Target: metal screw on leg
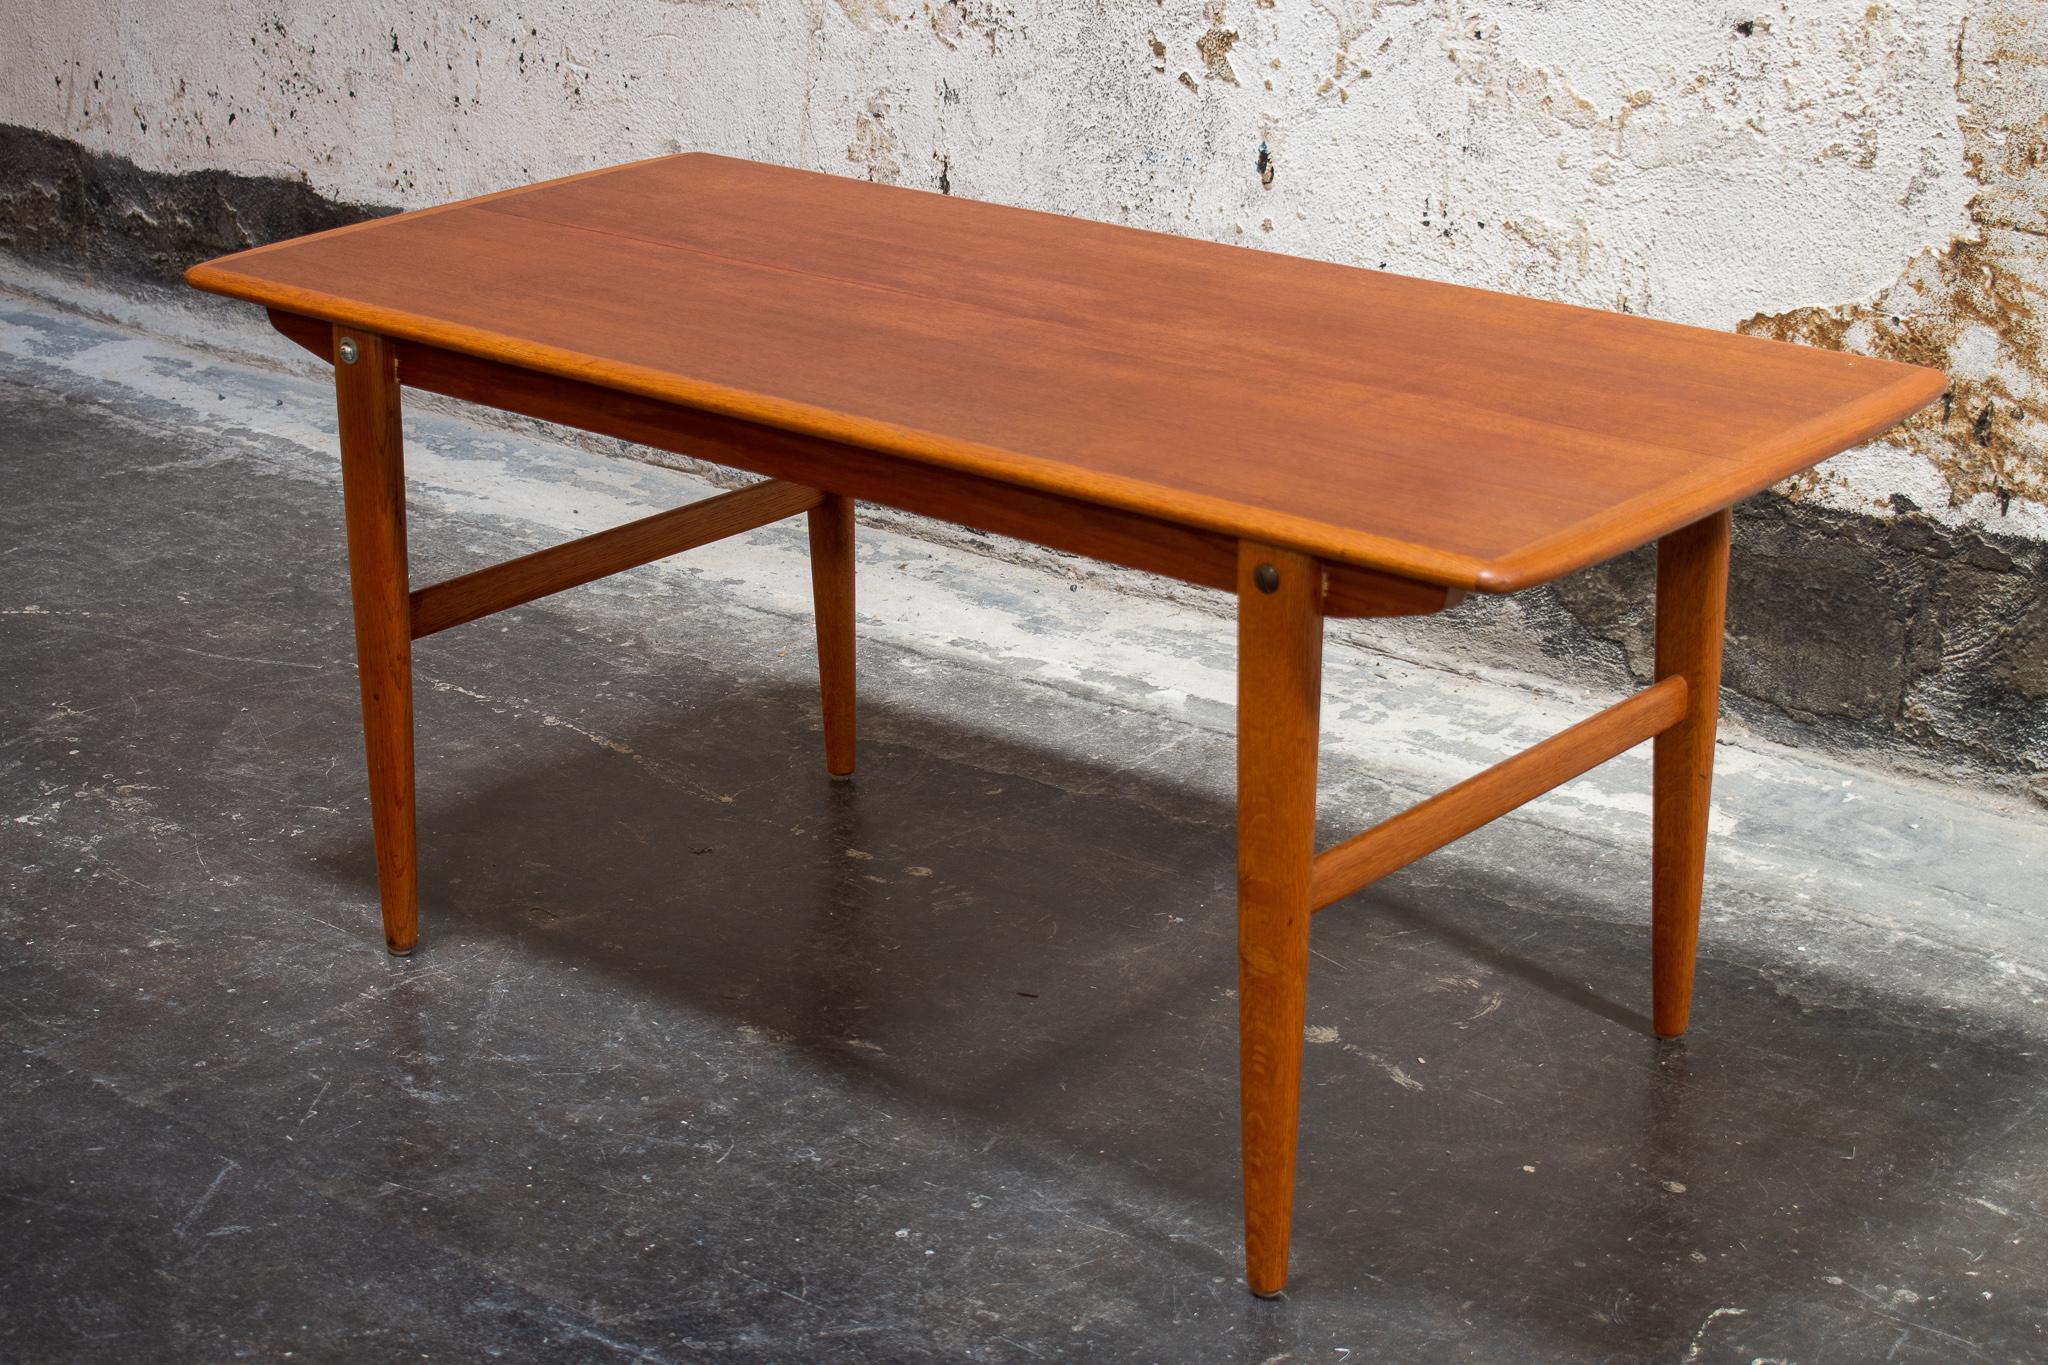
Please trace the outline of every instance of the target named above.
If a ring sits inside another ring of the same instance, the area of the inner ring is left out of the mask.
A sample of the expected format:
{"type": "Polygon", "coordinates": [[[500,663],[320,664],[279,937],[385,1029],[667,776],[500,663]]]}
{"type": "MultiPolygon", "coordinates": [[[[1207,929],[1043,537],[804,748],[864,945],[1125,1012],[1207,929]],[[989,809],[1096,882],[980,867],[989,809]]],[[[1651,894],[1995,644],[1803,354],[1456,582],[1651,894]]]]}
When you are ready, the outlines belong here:
{"type": "Polygon", "coordinates": [[[356,342],[351,338],[344,337],[339,341],[337,349],[340,360],[346,364],[353,364],[357,361],[359,352],[356,342]]]}
{"type": "Polygon", "coordinates": [[[1261,592],[1269,595],[1277,591],[1280,585],[1280,576],[1276,567],[1269,563],[1260,563],[1254,570],[1254,583],[1261,592]]]}

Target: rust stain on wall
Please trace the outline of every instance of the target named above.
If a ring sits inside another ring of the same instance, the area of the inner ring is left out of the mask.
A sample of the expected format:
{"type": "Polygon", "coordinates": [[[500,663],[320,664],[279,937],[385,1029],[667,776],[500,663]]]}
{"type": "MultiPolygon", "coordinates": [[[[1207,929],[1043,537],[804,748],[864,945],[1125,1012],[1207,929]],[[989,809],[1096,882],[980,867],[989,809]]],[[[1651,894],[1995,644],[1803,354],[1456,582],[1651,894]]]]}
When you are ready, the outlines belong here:
{"type": "Polygon", "coordinates": [[[878,24],[885,25],[894,22],[897,17],[887,8],[887,0],[834,0],[846,17],[860,27],[865,28],[878,24]]]}
{"type": "Polygon", "coordinates": [[[1234,85],[1240,83],[1227,55],[1238,38],[1237,31],[1224,26],[1225,6],[1221,3],[1213,3],[1207,8],[1211,27],[1195,41],[1195,46],[1203,61],[1205,70],[1210,79],[1224,81],[1234,85]]]}
{"type": "MultiPolygon", "coordinates": [[[[1979,8],[1958,34],[1956,92],[1966,109],[1962,122],[1968,171],[1981,187],[1969,206],[1973,233],[1916,259],[1881,297],[1869,303],[1756,315],[1738,326],[1743,332],[1933,366],[1951,374],[1951,395],[1883,438],[1928,460],[1941,472],[1956,503],[1987,494],[2005,507],[2020,499],[2048,503],[2048,356],[2044,356],[2044,315],[2048,315],[2048,21],[2029,0],[2003,0],[1979,8]]],[[[1809,488],[1823,475],[1808,474],[1802,481],[1809,488]]]]}
{"type": "Polygon", "coordinates": [[[861,167],[868,180],[888,184],[900,183],[902,172],[899,141],[889,122],[890,110],[885,92],[877,92],[868,99],[856,114],[852,135],[846,153],[847,161],[861,167]]]}

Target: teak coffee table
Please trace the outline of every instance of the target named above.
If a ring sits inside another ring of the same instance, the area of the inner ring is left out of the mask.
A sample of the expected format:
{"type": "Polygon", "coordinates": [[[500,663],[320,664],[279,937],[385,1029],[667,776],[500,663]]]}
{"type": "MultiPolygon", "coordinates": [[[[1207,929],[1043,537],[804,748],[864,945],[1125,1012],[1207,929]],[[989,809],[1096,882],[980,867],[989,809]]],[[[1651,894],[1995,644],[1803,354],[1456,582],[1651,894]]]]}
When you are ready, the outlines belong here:
{"type": "Polygon", "coordinates": [[[1673,1037],[1687,1027],[1701,895],[1733,503],[1893,425],[1944,391],[1934,370],[706,155],[683,155],[621,166],[242,252],[191,269],[193,286],[260,303],[287,337],[335,364],[349,564],[383,919],[389,950],[410,953],[417,939],[411,654],[414,639],[799,512],[808,514],[828,772],[854,768],[854,500],[869,500],[1236,594],[1239,619],[1237,856],[1242,1129],[1249,1287],[1263,1295],[1283,1288],[1288,1257],[1311,914],[1654,736],[1652,984],[1656,1033],[1673,1037]],[[1656,681],[1627,700],[1331,849],[1313,848],[1323,619],[1415,615],[1557,578],[1657,539],[1656,681]],[[734,466],[768,480],[424,588],[408,582],[400,388],[407,385],[734,466]]]}

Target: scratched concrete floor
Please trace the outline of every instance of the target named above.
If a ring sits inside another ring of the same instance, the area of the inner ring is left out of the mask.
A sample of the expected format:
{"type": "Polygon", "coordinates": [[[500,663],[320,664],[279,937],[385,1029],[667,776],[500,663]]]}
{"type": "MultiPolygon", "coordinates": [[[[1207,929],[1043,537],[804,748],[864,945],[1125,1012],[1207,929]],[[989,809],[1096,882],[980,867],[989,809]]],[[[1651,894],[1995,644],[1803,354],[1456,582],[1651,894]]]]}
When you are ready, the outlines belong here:
{"type": "MultiPolygon", "coordinates": [[[[1696,1030],[1678,1047],[1645,1036],[1645,765],[1626,759],[1317,920],[1293,1290],[1261,1303],[1239,1287],[1231,905],[1229,622],[875,530],[862,534],[862,769],[850,786],[821,775],[800,535],[794,523],[448,634],[419,650],[425,944],[409,962],[385,957],[377,933],[324,386],[0,296],[0,1358],[25,1361],[278,1359],[1942,1362],[2048,1360],[2048,1087],[2042,813],[1992,807],[1734,737],[1724,747],[1696,1030]]],[[[1601,700],[1333,649],[1324,789],[1333,837],[1566,723],[1601,700]]],[[[417,574],[432,578],[705,491],[693,478],[423,412],[412,421],[417,574]]]]}

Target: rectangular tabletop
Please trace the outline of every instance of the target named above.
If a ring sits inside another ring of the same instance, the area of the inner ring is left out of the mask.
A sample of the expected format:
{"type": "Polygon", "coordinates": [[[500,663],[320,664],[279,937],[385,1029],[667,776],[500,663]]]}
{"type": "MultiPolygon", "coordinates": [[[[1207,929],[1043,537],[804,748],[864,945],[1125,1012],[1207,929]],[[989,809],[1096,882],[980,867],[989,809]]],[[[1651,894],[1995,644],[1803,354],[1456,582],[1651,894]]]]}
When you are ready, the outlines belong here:
{"type": "Polygon", "coordinates": [[[1579,569],[1693,521],[1887,428],[1942,393],[1946,378],[1930,369],[702,154],[645,161],[262,247],[193,268],[192,284],[275,308],[1226,534],[1256,538],[1344,563],[1462,589],[1509,591],[1579,569]]]}

